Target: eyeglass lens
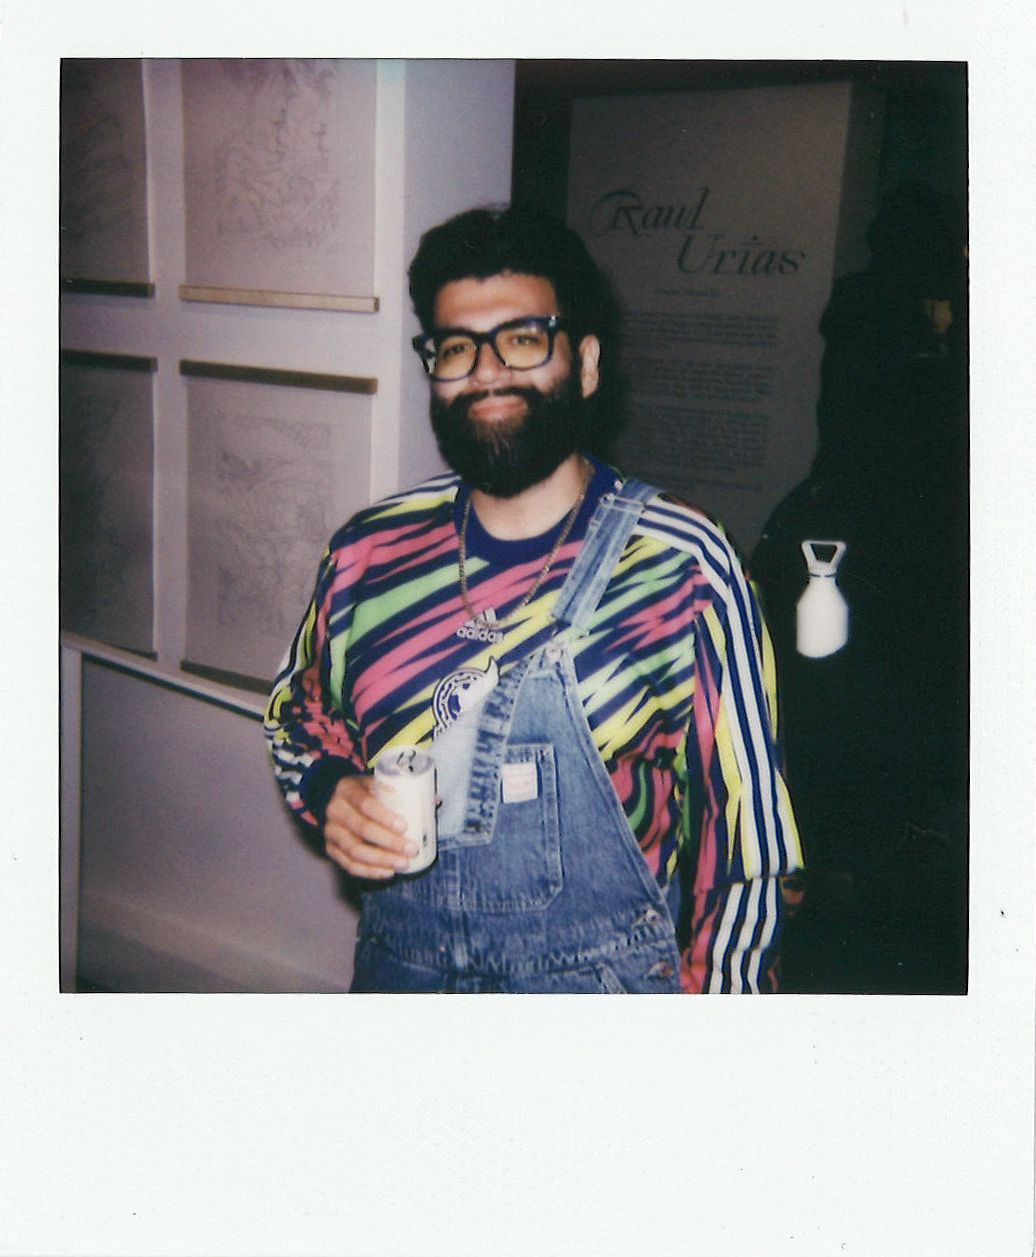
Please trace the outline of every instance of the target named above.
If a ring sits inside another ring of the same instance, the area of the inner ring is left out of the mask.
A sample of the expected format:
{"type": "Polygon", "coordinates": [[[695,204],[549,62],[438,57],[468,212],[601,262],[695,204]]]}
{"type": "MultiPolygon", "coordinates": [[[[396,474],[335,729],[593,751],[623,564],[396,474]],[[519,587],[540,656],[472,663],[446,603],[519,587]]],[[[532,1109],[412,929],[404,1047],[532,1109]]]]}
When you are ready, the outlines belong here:
{"type": "MultiPolygon", "coordinates": [[[[531,369],[544,364],[550,358],[552,337],[548,329],[534,322],[501,326],[486,336],[506,368],[520,370],[531,369]]],[[[450,333],[431,342],[435,352],[431,365],[431,373],[435,378],[447,380],[461,378],[469,374],[475,367],[482,340],[463,333],[450,333]]]]}

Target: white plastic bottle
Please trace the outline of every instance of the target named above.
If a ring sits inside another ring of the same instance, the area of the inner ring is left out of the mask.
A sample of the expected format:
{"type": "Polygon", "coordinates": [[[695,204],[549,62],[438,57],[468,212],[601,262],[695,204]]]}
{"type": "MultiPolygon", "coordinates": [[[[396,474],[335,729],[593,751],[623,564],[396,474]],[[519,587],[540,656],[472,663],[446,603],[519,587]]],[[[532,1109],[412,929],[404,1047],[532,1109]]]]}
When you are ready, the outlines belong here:
{"type": "Polygon", "coordinates": [[[837,570],[846,550],[846,542],[839,540],[808,539],[801,543],[810,581],[796,606],[796,646],[798,653],[806,657],[819,658],[834,654],[847,643],[849,635],[849,608],[836,582],[837,570]],[[816,547],[833,551],[828,559],[821,558],[816,547]]]}

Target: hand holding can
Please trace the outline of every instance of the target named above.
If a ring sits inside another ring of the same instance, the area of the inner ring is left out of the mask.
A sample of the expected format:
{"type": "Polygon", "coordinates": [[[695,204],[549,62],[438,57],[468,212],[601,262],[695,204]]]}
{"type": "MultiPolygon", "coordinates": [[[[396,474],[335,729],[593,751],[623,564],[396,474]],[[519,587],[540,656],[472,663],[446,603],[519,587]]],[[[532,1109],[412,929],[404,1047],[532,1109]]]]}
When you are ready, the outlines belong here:
{"type": "Polygon", "coordinates": [[[402,872],[409,874],[425,870],[435,861],[437,853],[435,765],[431,755],[415,746],[394,746],[382,753],[374,765],[374,792],[406,821],[405,837],[418,848],[418,853],[402,872]]]}

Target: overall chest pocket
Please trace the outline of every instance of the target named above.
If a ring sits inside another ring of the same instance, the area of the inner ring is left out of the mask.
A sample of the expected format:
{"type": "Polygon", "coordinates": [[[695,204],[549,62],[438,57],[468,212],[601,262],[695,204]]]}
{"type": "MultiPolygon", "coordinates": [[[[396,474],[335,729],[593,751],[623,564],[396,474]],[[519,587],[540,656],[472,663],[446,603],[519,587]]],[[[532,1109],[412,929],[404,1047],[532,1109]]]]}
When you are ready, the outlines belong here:
{"type": "MultiPolygon", "coordinates": [[[[406,897],[429,904],[492,913],[519,912],[545,908],[562,890],[562,867],[556,755],[551,743],[510,743],[505,750],[497,785],[498,795],[492,822],[479,829],[452,824],[446,806],[440,814],[439,859],[427,873],[395,884],[392,888],[406,897]]],[[[463,808],[453,813],[461,822],[463,808]]]]}
{"type": "Polygon", "coordinates": [[[456,837],[461,858],[460,899],[462,906],[490,912],[517,911],[546,906],[562,889],[562,869],[556,756],[550,743],[509,743],[501,768],[498,803],[492,827],[480,831],[466,830],[456,837]]]}

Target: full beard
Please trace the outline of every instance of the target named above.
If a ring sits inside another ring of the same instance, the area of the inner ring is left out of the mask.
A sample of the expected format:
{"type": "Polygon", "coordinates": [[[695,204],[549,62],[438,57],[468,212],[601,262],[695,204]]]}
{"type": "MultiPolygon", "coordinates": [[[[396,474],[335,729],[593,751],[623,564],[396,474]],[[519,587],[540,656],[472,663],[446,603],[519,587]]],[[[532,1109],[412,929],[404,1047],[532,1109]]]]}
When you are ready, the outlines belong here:
{"type": "Polygon", "coordinates": [[[585,406],[575,376],[570,375],[549,395],[531,387],[511,387],[458,396],[446,403],[433,395],[430,410],[433,429],[442,458],[472,487],[497,498],[511,498],[545,479],[582,445],[585,406]],[[526,401],[526,412],[513,419],[488,421],[471,418],[470,407],[489,396],[516,396],[526,401]]]}

